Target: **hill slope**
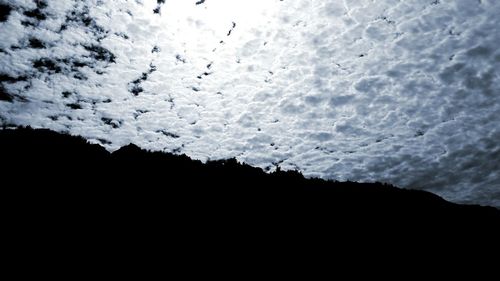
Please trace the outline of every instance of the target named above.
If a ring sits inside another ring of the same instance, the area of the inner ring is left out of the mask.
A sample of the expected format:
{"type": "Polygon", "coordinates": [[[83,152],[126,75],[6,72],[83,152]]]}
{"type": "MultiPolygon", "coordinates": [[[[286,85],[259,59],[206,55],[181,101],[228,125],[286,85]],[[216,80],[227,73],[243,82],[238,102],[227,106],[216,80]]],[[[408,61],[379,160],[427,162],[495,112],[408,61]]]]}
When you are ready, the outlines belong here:
{"type": "Polygon", "coordinates": [[[263,223],[304,223],[310,225],[323,222],[374,224],[387,223],[427,225],[434,224],[442,226],[483,228],[487,229],[500,225],[500,213],[496,208],[453,204],[429,192],[400,189],[392,186],[376,183],[370,184],[330,182],[318,179],[305,179],[300,173],[279,171],[271,174],[265,173],[260,169],[237,163],[234,159],[204,163],[183,156],[145,151],[132,144],[111,154],[98,145],[89,144],[82,138],[59,134],[48,130],[26,129],[0,130],[1,175],[3,179],[10,178],[4,184],[17,200],[44,210],[54,209],[54,213],[66,209],[83,213],[98,210],[103,212],[115,210],[127,212],[131,209],[141,212],[178,214],[174,219],[188,218],[199,219],[215,218],[219,221],[230,220],[238,221],[257,220],[263,223]]]}

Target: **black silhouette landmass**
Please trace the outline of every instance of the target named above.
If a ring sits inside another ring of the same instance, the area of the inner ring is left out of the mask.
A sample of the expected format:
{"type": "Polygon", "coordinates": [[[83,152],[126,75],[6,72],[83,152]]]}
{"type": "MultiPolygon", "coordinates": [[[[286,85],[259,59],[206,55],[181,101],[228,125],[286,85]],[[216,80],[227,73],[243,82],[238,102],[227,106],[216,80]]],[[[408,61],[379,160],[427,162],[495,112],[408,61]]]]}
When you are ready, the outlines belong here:
{"type": "MultiPolygon", "coordinates": [[[[142,269],[153,267],[177,271],[182,275],[217,273],[261,275],[261,263],[273,268],[279,265],[304,270],[308,277],[314,272],[306,268],[339,268],[336,259],[357,265],[361,261],[378,264],[387,269],[395,267],[387,259],[404,264],[416,259],[428,263],[430,258],[438,267],[450,257],[494,263],[489,257],[499,250],[500,211],[494,208],[453,204],[427,192],[401,189],[389,185],[328,182],[317,179],[305,179],[300,173],[280,171],[272,174],[231,160],[202,163],[186,156],[144,151],[134,145],[129,145],[111,154],[99,145],[93,145],[81,138],[48,131],[22,128],[15,130],[0,130],[0,161],[2,216],[1,225],[8,267],[20,273],[28,271],[38,275],[65,269],[72,274],[96,275],[90,270],[95,263],[130,276],[130,269],[138,271],[133,276],[142,277],[150,271],[142,269]]],[[[416,263],[418,270],[423,265],[416,263]]]]}
{"type": "Polygon", "coordinates": [[[429,192],[402,189],[379,183],[332,182],[319,179],[305,179],[300,173],[291,171],[279,171],[269,174],[260,169],[239,163],[235,160],[213,161],[204,164],[186,156],[145,151],[132,144],[110,153],[98,145],[90,144],[83,138],[61,134],[47,130],[36,130],[28,128],[0,130],[0,167],[3,189],[9,193],[3,197],[15,205],[16,212],[25,212],[27,217],[56,217],[68,222],[81,220],[91,217],[94,223],[105,225],[127,220],[142,221],[146,224],[162,224],[201,231],[205,227],[219,226],[250,229],[257,224],[260,228],[308,230],[324,233],[349,226],[374,230],[384,226],[408,226],[413,228],[470,230],[493,235],[500,224],[500,211],[492,207],[453,204],[429,192]]]}

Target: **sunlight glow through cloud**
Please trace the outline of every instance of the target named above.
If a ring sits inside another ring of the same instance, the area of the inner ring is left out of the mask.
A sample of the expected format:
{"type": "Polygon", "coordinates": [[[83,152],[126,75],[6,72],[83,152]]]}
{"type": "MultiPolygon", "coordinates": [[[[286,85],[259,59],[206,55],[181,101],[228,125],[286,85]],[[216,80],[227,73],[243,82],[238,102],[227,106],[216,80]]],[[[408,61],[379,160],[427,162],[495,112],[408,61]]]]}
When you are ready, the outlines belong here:
{"type": "Polygon", "coordinates": [[[164,32],[170,35],[164,37],[175,38],[175,42],[170,41],[165,43],[175,45],[190,55],[195,64],[200,59],[210,59],[215,60],[219,57],[234,55],[251,33],[259,32],[264,27],[269,28],[274,22],[274,18],[279,5],[278,1],[258,0],[249,1],[243,0],[224,0],[208,1],[202,5],[193,5],[192,1],[174,0],[166,2],[162,9],[161,17],[156,20],[160,26],[165,27],[164,32]],[[230,34],[231,40],[227,40],[230,34]]]}

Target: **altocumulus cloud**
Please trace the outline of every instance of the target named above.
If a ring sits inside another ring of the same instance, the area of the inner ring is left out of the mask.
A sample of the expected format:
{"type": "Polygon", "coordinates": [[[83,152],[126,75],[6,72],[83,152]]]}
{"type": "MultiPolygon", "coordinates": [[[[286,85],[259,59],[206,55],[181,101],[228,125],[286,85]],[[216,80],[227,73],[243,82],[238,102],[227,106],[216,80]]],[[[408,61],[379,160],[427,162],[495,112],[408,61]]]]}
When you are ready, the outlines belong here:
{"type": "Polygon", "coordinates": [[[310,176],[342,180],[390,182],[402,187],[425,189],[439,194],[452,201],[500,206],[500,63],[499,0],[420,0],[340,1],[334,0],[174,1],[62,1],[2,0],[0,4],[0,121],[3,126],[30,125],[83,136],[112,150],[132,142],[149,149],[181,153],[203,160],[232,157],[265,169],[297,169],[310,176]]]}

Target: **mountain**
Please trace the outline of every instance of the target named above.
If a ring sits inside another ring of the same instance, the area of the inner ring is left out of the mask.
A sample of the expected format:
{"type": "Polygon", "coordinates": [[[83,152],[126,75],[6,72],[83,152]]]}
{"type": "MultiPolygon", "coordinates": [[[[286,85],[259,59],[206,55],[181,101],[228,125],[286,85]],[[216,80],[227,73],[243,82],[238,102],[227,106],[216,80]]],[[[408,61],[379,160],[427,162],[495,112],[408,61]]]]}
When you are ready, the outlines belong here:
{"type": "Polygon", "coordinates": [[[164,220],[183,225],[196,222],[202,225],[226,225],[230,222],[235,225],[300,226],[310,229],[329,229],[333,226],[342,227],[349,225],[370,229],[384,225],[437,228],[465,229],[490,233],[500,225],[500,211],[491,207],[453,204],[429,192],[401,189],[390,185],[377,183],[336,182],[319,179],[306,179],[297,171],[278,171],[270,174],[232,159],[203,163],[182,155],[145,151],[132,144],[110,153],[99,145],[89,144],[84,138],[61,134],[47,130],[19,128],[14,130],[5,129],[0,131],[1,174],[4,188],[11,204],[17,205],[17,209],[35,216],[39,212],[56,216],[72,214],[72,218],[92,216],[102,223],[109,216],[120,218],[141,216],[146,221],[164,220]]]}

